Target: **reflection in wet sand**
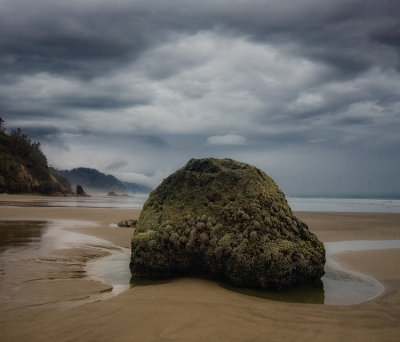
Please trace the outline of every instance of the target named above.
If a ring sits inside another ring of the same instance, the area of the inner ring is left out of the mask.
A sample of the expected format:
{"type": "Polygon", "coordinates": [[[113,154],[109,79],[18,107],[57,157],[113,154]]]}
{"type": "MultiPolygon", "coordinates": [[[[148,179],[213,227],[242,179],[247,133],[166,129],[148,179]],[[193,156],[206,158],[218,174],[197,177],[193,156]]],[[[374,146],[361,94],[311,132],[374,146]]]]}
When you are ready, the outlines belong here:
{"type": "Polygon", "coordinates": [[[113,197],[103,196],[97,196],[81,198],[73,197],[48,197],[27,199],[15,200],[8,200],[4,201],[0,200],[0,206],[30,207],[62,207],[85,208],[109,208],[132,209],[141,209],[148,196],[147,194],[135,194],[130,196],[113,197]]]}
{"type": "Polygon", "coordinates": [[[58,220],[54,222],[34,221],[0,221],[0,311],[12,311],[16,312],[27,307],[49,310],[58,305],[69,306],[74,306],[103,298],[105,292],[111,292],[111,286],[95,282],[87,277],[85,266],[88,261],[114,253],[120,249],[109,242],[95,237],[70,231],[67,228],[92,225],[91,223],[65,220],[58,220]]]}
{"type": "Polygon", "coordinates": [[[19,247],[26,246],[33,243],[39,243],[42,235],[47,228],[46,221],[0,221],[0,253],[10,248],[14,248],[19,247]]]}

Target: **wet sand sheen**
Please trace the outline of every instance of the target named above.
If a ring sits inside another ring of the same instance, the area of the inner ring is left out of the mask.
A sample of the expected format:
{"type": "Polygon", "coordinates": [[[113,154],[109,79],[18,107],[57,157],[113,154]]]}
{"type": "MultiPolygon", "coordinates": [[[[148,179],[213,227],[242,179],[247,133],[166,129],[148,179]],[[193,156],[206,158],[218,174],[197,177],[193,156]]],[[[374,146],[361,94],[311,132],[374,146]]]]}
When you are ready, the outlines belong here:
{"type": "Polygon", "coordinates": [[[68,231],[68,228],[79,226],[90,226],[90,222],[85,222],[62,220],[57,220],[53,222],[35,221],[0,221],[0,233],[2,240],[0,256],[0,311],[20,311],[29,307],[36,307],[37,310],[51,308],[62,305],[73,306],[103,298],[99,294],[111,290],[109,284],[98,284],[88,287],[93,281],[87,279],[84,268],[88,260],[101,257],[120,249],[109,242],[95,237],[68,231]],[[45,291],[47,281],[50,287],[45,291]],[[84,280],[81,285],[77,280],[84,280]],[[71,285],[77,286],[75,290],[71,285]],[[66,283],[70,286],[62,286],[66,283]]]}
{"type": "MultiPolygon", "coordinates": [[[[144,282],[132,280],[129,268],[130,250],[126,248],[119,248],[104,240],[75,232],[68,231],[68,227],[85,226],[85,222],[81,222],[61,220],[53,222],[31,221],[0,221],[0,234],[2,238],[0,248],[9,249],[8,253],[0,254],[1,271],[8,276],[3,278],[1,284],[3,296],[11,286],[18,286],[17,279],[22,282],[27,280],[24,276],[27,267],[21,267],[25,259],[34,258],[36,263],[41,254],[37,251],[77,247],[92,249],[97,249],[99,253],[105,252],[111,254],[89,262],[84,268],[90,278],[112,287],[112,291],[103,292],[103,295],[89,296],[81,300],[85,303],[100,299],[104,300],[112,296],[120,294],[131,286],[141,286],[144,282]],[[7,284],[9,279],[13,279],[11,283],[7,284]]],[[[343,305],[358,304],[372,299],[382,293],[385,287],[372,277],[345,269],[332,259],[333,255],[346,251],[396,248],[400,248],[400,240],[386,240],[384,241],[349,241],[325,243],[327,251],[327,263],[325,267],[326,274],[320,282],[283,291],[268,291],[235,287],[222,282],[217,282],[223,287],[240,293],[258,297],[286,302],[343,305]]],[[[153,281],[145,284],[156,284],[161,282],[153,281]]],[[[74,298],[76,305],[80,301],[74,298]]],[[[19,294],[20,300],[22,306],[21,294],[19,294]]],[[[26,262],[32,267],[31,262],[26,262]]],[[[54,263],[59,260],[53,259],[54,263]]]]}
{"type": "MultiPolygon", "coordinates": [[[[387,290],[382,296],[368,303],[350,306],[329,306],[283,303],[242,295],[222,288],[212,282],[199,279],[181,279],[159,285],[134,288],[108,300],[86,304],[75,308],[38,312],[33,317],[31,309],[2,313],[0,320],[0,328],[3,333],[2,340],[9,341],[77,340],[82,341],[163,341],[170,340],[193,341],[215,340],[244,341],[280,341],[285,340],[342,341],[397,341],[400,333],[400,276],[398,268],[400,253],[398,249],[343,253],[336,257],[347,267],[375,277],[384,284],[387,290]]],[[[377,215],[306,213],[299,213],[300,218],[309,224],[311,230],[325,241],[356,240],[374,237],[380,239],[400,239],[400,215],[377,215]]],[[[98,227],[73,228],[82,233],[88,233],[110,241],[119,246],[129,248],[131,231],[118,228],[109,228],[109,223],[133,216],[131,211],[61,208],[0,208],[0,219],[36,219],[46,220],[71,218],[97,221],[98,227]]],[[[44,282],[42,292],[52,288],[44,282]]],[[[76,291],[79,287],[75,282],[70,291],[76,291]]]]}
{"type": "Polygon", "coordinates": [[[0,221],[0,254],[10,248],[14,248],[19,247],[26,246],[28,243],[39,242],[43,231],[47,229],[45,221],[0,221]]]}

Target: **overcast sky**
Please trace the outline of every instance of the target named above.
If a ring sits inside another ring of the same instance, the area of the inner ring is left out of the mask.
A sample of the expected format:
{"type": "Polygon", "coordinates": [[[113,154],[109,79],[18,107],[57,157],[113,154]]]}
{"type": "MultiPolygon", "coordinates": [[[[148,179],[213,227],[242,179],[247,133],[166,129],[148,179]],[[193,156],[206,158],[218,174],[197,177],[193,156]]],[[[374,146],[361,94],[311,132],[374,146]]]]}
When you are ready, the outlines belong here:
{"type": "Polygon", "coordinates": [[[183,165],[191,158],[210,157],[228,157],[256,165],[272,176],[286,194],[400,194],[400,0],[282,0],[278,1],[262,0],[102,0],[0,0],[0,114],[9,128],[20,127],[35,140],[39,140],[50,164],[63,169],[81,166],[93,167],[127,181],[136,181],[155,186],[167,175],[183,165]]]}

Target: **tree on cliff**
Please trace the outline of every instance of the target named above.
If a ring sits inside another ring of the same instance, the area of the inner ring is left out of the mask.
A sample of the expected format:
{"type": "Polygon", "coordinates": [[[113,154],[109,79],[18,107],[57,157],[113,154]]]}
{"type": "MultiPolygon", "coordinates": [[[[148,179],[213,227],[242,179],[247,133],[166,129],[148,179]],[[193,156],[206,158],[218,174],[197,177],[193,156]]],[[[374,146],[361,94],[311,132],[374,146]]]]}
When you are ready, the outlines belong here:
{"type": "Polygon", "coordinates": [[[41,150],[39,142],[33,142],[27,135],[23,134],[20,128],[13,130],[8,135],[7,133],[4,120],[0,118],[0,192],[17,193],[30,193],[34,192],[46,194],[63,193],[72,193],[71,188],[60,183],[51,172],[48,166],[46,157],[41,150]]]}
{"type": "Polygon", "coordinates": [[[0,133],[4,133],[5,131],[5,124],[4,120],[0,117],[0,133]]]}

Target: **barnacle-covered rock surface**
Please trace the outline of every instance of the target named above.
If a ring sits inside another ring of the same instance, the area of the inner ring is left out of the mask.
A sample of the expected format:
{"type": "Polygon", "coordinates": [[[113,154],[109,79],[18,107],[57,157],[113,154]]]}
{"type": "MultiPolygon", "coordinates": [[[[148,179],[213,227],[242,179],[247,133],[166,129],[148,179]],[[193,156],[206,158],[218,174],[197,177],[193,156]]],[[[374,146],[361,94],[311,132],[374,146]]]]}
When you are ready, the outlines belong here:
{"type": "Polygon", "coordinates": [[[318,280],[324,274],[325,252],[323,244],[308,229],[307,225],[294,216],[282,192],[271,178],[254,166],[229,159],[206,159],[191,159],[185,166],[169,176],[151,193],[142,210],[132,238],[132,252],[130,268],[134,277],[156,279],[180,275],[210,275],[235,285],[261,288],[278,289],[285,288],[318,280]]]}

